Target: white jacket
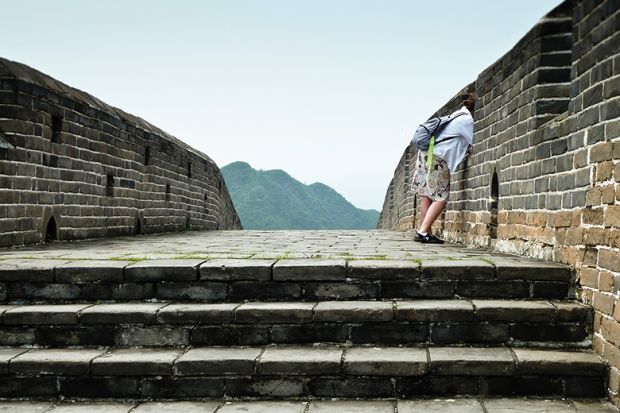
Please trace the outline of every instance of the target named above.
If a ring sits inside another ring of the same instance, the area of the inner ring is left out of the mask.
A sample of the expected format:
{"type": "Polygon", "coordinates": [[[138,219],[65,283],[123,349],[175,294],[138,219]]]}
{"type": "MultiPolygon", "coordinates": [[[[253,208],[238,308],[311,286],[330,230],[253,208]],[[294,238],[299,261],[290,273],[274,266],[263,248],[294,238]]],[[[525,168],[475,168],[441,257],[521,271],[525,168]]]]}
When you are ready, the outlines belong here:
{"type": "Polygon", "coordinates": [[[434,151],[434,155],[440,157],[446,161],[451,173],[455,172],[458,166],[466,156],[469,146],[473,144],[473,126],[474,122],[470,111],[464,106],[450,115],[452,117],[460,113],[464,114],[451,121],[440,134],[436,138],[437,141],[450,137],[454,138],[442,143],[436,144],[434,151]]]}

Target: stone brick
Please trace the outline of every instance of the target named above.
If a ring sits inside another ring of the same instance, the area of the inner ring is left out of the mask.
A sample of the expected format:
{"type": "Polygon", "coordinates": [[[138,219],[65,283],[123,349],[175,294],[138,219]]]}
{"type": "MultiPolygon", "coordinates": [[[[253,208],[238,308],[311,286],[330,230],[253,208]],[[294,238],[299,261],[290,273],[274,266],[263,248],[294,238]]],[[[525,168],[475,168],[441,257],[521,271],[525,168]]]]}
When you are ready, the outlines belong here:
{"type": "Polygon", "coordinates": [[[608,270],[616,272],[620,272],[620,251],[600,250],[599,253],[599,266],[608,270]]]}
{"type": "Polygon", "coordinates": [[[174,367],[176,373],[182,375],[226,375],[230,374],[239,375],[253,375],[255,371],[255,363],[262,351],[260,348],[223,348],[201,349],[191,349],[176,360],[174,367]]]}
{"type": "Polygon", "coordinates": [[[612,161],[608,161],[604,162],[596,164],[596,182],[603,182],[608,180],[612,178],[613,171],[614,165],[612,161]]]}
{"type": "Polygon", "coordinates": [[[99,375],[118,376],[165,375],[171,375],[173,362],[178,358],[181,352],[180,350],[158,349],[135,349],[116,349],[97,358],[92,361],[92,375],[99,375]]]}
{"type": "Polygon", "coordinates": [[[594,162],[609,161],[613,158],[613,142],[602,142],[592,146],[590,150],[590,162],[594,162]]]}
{"type": "Polygon", "coordinates": [[[611,205],[606,208],[605,212],[604,225],[607,227],[620,227],[620,205],[611,205]]]}
{"type": "Polygon", "coordinates": [[[582,215],[583,223],[590,225],[603,225],[604,208],[584,208],[582,215]]]}
{"type": "Polygon", "coordinates": [[[592,305],[595,310],[607,315],[611,316],[613,314],[614,310],[615,301],[613,296],[597,292],[594,292],[592,305]]]}

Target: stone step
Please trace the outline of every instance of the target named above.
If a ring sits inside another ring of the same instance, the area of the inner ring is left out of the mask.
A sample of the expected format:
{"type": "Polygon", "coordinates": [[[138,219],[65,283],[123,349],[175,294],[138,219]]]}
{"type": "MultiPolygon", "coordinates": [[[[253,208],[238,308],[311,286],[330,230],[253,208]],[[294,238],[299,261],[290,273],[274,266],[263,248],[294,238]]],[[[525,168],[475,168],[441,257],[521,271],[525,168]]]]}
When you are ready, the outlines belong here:
{"type": "Polygon", "coordinates": [[[572,274],[569,268],[561,265],[499,257],[490,258],[394,260],[298,259],[186,259],[129,261],[107,260],[84,260],[8,259],[0,260],[0,300],[7,302],[63,302],[149,300],[171,300],[187,302],[231,302],[247,300],[266,301],[303,301],[414,298],[510,298],[569,299],[574,297],[572,274]]]}
{"type": "Polygon", "coordinates": [[[25,413],[187,413],[336,413],[413,413],[431,412],[452,413],[617,413],[618,411],[613,405],[605,400],[595,399],[576,399],[572,400],[550,399],[496,398],[475,399],[470,397],[461,399],[409,400],[354,400],[268,401],[155,401],[151,402],[123,401],[92,402],[74,401],[47,402],[43,401],[0,401],[0,412],[25,413]]]}
{"type": "Polygon", "coordinates": [[[284,302],[265,303],[261,302],[206,304],[142,303],[30,305],[0,306],[0,346],[32,346],[55,347],[78,346],[109,346],[120,347],[143,346],[265,345],[270,344],[342,343],[363,344],[434,344],[508,344],[518,346],[590,347],[592,315],[591,308],[574,301],[459,300],[284,302]]]}
{"type": "Polygon", "coordinates": [[[462,348],[448,347],[414,348],[392,347],[368,348],[335,347],[219,347],[182,349],[32,349],[8,348],[0,350],[0,397],[42,397],[154,399],[244,397],[279,399],[306,397],[371,398],[407,398],[425,395],[554,395],[568,397],[598,397],[604,395],[605,364],[593,353],[509,348],[462,348]]]}

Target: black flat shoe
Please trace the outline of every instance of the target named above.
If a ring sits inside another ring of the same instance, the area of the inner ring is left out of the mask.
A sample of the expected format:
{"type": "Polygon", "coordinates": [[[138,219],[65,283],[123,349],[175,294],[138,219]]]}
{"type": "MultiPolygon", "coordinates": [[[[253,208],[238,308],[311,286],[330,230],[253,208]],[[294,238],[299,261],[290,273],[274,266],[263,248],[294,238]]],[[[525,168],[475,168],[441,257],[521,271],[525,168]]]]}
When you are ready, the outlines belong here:
{"type": "Polygon", "coordinates": [[[428,234],[424,235],[421,234],[416,231],[416,238],[414,238],[414,241],[423,243],[436,244],[442,244],[446,241],[440,239],[432,234],[428,234]]]}

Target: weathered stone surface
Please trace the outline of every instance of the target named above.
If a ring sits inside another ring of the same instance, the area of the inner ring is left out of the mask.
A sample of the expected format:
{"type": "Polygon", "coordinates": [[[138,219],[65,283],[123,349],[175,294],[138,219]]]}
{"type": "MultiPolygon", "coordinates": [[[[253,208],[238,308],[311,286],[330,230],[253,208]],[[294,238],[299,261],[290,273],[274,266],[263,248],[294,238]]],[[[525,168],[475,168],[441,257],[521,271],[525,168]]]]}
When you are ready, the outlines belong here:
{"type": "Polygon", "coordinates": [[[159,375],[171,375],[173,362],[178,358],[182,351],[178,350],[161,349],[116,349],[99,357],[92,362],[92,375],[126,376],[159,375]]]}
{"type": "Polygon", "coordinates": [[[222,378],[200,377],[163,377],[155,376],[140,381],[140,396],[144,397],[160,399],[164,398],[171,399],[204,398],[219,398],[224,396],[225,383],[222,378]]]}
{"type": "Polygon", "coordinates": [[[294,375],[298,374],[307,375],[338,374],[340,369],[342,350],[334,348],[318,348],[301,347],[297,348],[267,348],[264,352],[259,361],[258,368],[258,373],[267,375],[271,374],[286,375],[290,374],[294,375]]]}
{"type": "Polygon", "coordinates": [[[277,261],[273,267],[273,279],[279,281],[309,281],[326,280],[339,281],[347,279],[346,261],[343,259],[284,259],[277,261]]]}
{"type": "Polygon", "coordinates": [[[444,400],[398,400],[398,412],[401,413],[483,413],[482,406],[478,400],[464,399],[448,399],[444,400]]]}
{"type": "Polygon", "coordinates": [[[212,326],[203,326],[195,327],[191,332],[190,343],[195,346],[220,346],[224,345],[233,346],[243,346],[266,345],[270,343],[270,327],[263,325],[238,325],[234,326],[230,325],[225,326],[217,325],[212,326]]]}
{"type": "Polygon", "coordinates": [[[262,352],[262,349],[256,348],[198,348],[190,350],[177,359],[174,367],[175,373],[182,375],[251,375],[255,373],[255,369],[256,361],[262,352]]]}
{"type": "Polygon", "coordinates": [[[345,343],[349,334],[349,325],[340,323],[315,323],[313,324],[289,325],[273,325],[271,328],[271,342],[276,343],[300,344],[313,343],[345,343]]]}
{"type": "Polygon", "coordinates": [[[201,259],[175,259],[173,260],[145,260],[129,265],[125,269],[125,279],[128,281],[190,281],[198,279],[198,267],[205,261],[201,259]]]}
{"type": "Polygon", "coordinates": [[[350,278],[391,279],[418,279],[420,276],[420,265],[416,261],[402,260],[352,260],[348,262],[348,274],[350,278]]]}
{"type": "Polygon", "coordinates": [[[256,401],[254,402],[229,402],[223,405],[218,411],[218,413],[278,413],[304,413],[308,402],[266,401],[256,401]]]}
{"type": "Polygon", "coordinates": [[[319,302],[314,309],[314,321],[339,322],[382,321],[388,321],[394,319],[393,302],[353,301],[328,301],[326,302],[319,302]]]}
{"type": "Polygon", "coordinates": [[[23,401],[6,401],[4,402],[0,402],[0,413],[42,413],[47,410],[51,408],[53,404],[49,402],[23,401]]]}
{"type": "Polygon", "coordinates": [[[396,301],[396,320],[423,321],[468,321],[473,320],[474,314],[471,302],[464,300],[418,300],[414,301],[396,301]]]}
{"type": "Polygon", "coordinates": [[[74,305],[42,305],[22,306],[10,309],[3,314],[3,323],[10,325],[18,325],[22,324],[29,325],[47,325],[70,324],[77,324],[80,311],[89,307],[91,305],[78,304],[74,305]]]}
{"type": "Polygon", "coordinates": [[[64,349],[36,349],[23,353],[9,361],[9,372],[13,374],[47,374],[82,375],[89,373],[91,361],[105,352],[101,350],[77,349],[68,350],[64,349]]]}
{"type": "Polygon", "coordinates": [[[81,313],[80,319],[83,324],[107,324],[128,323],[151,324],[156,322],[156,314],[159,309],[163,308],[166,304],[162,303],[161,304],[141,303],[123,304],[120,303],[116,304],[100,304],[84,309],[81,313]]]}
{"type": "Polygon", "coordinates": [[[309,406],[308,413],[330,413],[334,412],[345,413],[357,413],[361,412],[368,413],[394,413],[394,403],[390,401],[312,401],[309,406]]]}
{"type": "Polygon", "coordinates": [[[58,404],[52,409],[51,408],[50,413],[84,413],[88,412],[97,413],[129,413],[135,405],[135,403],[111,402],[73,402],[69,401],[58,404]]]}
{"type": "Polygon", "coordinates": [[[180,324],[203,324],[222,323],[229,322],[234,320],[234,310],[241,305],[233,303],[216,303],[212,304],[170,304],[160,309],[157,313],[157,318],[165,323],[180,324]]]}
{"type": "Polygon", "coordinates": [[[242,323],[304,323],[311,322],[313,317],[313,309],[317,303],[245,303],[235,309],[235,321],[242,323]]]}
{"type": "Polygon", "coordinates": [[[54,268],[59,265],[66,263],[68,261],[62,260],[34,259],[28,259],[10,258],[5,260],[0,260],[0,281],[44,282],[53,282],[54,278],[54,268]]]}
{"type": "Polygon", "coordinates": [[[149,326],[144,328],[132,326],[122,326],[118,331],[116,339],[116,344],[120,346],[143,346],[156,347],[169,346],[176,347],[189,345],[190,328],[177,328],[149,326]]]}
{"type": "Polygon", "coordinates": [[[239,280],[266,281],[270,280],[272,276],[272,267],[276,260],[256,259],[216,259],[205,262],[199,267],[200,279],[207,280],[239,280]]]}
{"type": "Polygon", "coordinates": [[[573,403],[574,407],[576,408],[578,413],[617,413],[618,409],[608,402],[599,400],[574,400],[573,403]]]}
{"type": "Polygon", "coordinates": [[[499,348],[449,348],[447,347],[439,348],[429,347],[431,368],[436,374],[443,375],[481,375],[500,376],[512,374],[515,368],[515,363],[509,349],[499,348]]]}
{"type": "Polygon", "coordinates": [[[133,410],[132,413],[189,413],[187,412],[196,413],[214,413],[222,403],[218,402],[151,402],[147,403],[142,403],[133,410]]]}
{"type": "Polygon", "coordinates": [[[435,280],[489,280],[495,278],[495,269],[492,264],[479,260],[457,260],[438,259],[434,260],[424,260],[421,265],[422,276],[424,279],[435,280]]]}
{"type": "Polygon", "coordinates": [[[0,372],[3,374],[7,374],[9,361],[13,359],[19,355],[29,350],[27,349],[6,348],[4,349],[0,349],[0,372]]]}
{"type": "Polygon", "coordinates": [[[218,282],[211,282],[203,281],[201,282],[161,282],[156,284],[156,290],[157,298],[164,300],[195,301],[221,301],[227,298],[228,287],[226,283],[218,282]]]}
{"type": "Polygon", "coordinates": [[[310,282],[305,284],[304,290],[306,299],[319,301],[330,300],[365,299],[380,299],[380,286],[379,282],[373,282],[369,280],[368,282],[348,282],[344,283],[334,282],[323,283],[319,282],[310,282]]]}
{"type": "Polygon", "coordinates": [[[60,393],[69,397],[92,398],[135,398],[139,395],[137,378],[121,377],[67,377],[60,381],[60,393]]]}
{"type": "Polygon", "coordinates": [[[568,281],[571,277],[571,273],[570,268],[557,264],[533,261],[511,259],[493,258],[493,261],[497,269],[497,275],[498,279],[542,280],[553,281],[568,281]]]}
{"type": "Polygon", "coordinates": [[[394,386],[391,378],[349,378],[345,379],[335,378],[325,378],[319,377],[311,379],[308,385],[310,394],[318,397],[347,398],[385,398],[394,396],[394,386]]]}
{"type": "Polygon", "coordinates": [[[345,350],[343,369],[345,373],[353,375],[370,376],[416,376],[424,374],[428,371],[427,350],[418,348],[355,348],[345,350]]]}
{"type": "Polygon", "coordinates": [[[80,260],[58,265],[55,267],[56,281],[62,283],[75,283],[79,284],[95,282],[106,282],[121,281],[123,278],[123,269],[131,263],[127,261],[99,260],[80,260]]]}
{"type": "Polygon", "coordinates": [[[599,357],[591,353],[581,352],[573,352],[515,348],[514,352],[517,359],[518,371],[524,374],[556,375],[571,374],[589,376],[601,376],[605,368],[599,357]]]}
{"type": "Polygon", "coordinates": [[[560,400],[535,400],[513,399],[488,399],[483,402],[486,408],[489,413],[509,413],[526,412],[557,413],[567,413],[573,410],[568,402],[560,400]]]}
{"type": "Polygon", "coordinates": [[[476,317],[481,320],[506,321],[551,322],[556,319],[556,308],[548,302],[537,301],[493,300],[472,300],[473,304],[476,310],[476,317]]]}
{"type": "Polygon", "coordinates": [[[446,344],[459,343],[504,343],[508,342],[510,335],[510,325],[506,323],[473,322],[455,323],[445,323],[441,322],[432,326],[430,336],[431,342],[438,344],[442,343],[446,344]]]}
{"type": "Polygon", "coordinates": [[[242,378],[236,378],[226,379],[226,394],[231,397],[250,397],[281,398],[299,397],[307,395],[306,389],[307,379],[303,379],[298,377],[294,378],[283,376],[280,378],[264,378],[260,377],[242,378]]]}

